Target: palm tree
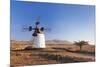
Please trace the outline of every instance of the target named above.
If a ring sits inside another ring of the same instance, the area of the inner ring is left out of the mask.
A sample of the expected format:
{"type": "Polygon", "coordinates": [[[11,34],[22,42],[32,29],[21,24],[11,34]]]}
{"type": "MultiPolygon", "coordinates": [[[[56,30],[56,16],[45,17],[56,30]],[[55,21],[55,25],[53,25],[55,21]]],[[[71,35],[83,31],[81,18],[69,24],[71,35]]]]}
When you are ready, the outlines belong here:
{"type": "Polygon", "coordinates": [[[84,45],[88,45],[88,42],[84,41],[78,41],[80,42],[75,41],[74,44],[80,47],[80,52],[82,49],[83,44],[84,45]]]}

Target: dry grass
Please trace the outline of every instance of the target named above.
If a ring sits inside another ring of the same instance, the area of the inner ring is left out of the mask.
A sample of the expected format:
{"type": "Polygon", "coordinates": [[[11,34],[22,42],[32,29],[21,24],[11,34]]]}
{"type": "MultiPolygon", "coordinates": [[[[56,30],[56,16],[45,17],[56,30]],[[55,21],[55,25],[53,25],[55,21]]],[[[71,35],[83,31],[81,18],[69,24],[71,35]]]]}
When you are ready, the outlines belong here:
{"type": "Polygon", "coordinates": [[[84,62],[95,61],[95,46],[91,45],[87,45],[83,46],[82,51],[82,52],[79,51],[79,47],[75,45],[69,44],[49,44],[45,45],[48,47],[44,49],[36,49],[32,47],[31,50],[30,47],[33,45],[22,43],[11,43],[11,66],[20,66],[31,65],[35,65],[50,64],[65,63],[69,63],[80,62],[84,62]],[[29,49],[24,49],[27,47],[30,46],[29,48],[29,49]]]}

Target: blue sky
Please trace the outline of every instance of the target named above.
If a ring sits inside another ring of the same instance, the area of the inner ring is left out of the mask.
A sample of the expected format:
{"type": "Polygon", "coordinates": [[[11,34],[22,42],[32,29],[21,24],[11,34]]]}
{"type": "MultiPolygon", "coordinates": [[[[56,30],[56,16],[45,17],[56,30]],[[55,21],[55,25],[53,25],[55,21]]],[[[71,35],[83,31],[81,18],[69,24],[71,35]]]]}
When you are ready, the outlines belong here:
{"type": "Polygon", "coordinates": [[[40,22],[41,20],[41,25],[47,28],[49,28],[52,30],[48,32],[45,32],[46,36],[46,38],[47,40],[56,39],[72,41],[83,40],[91,41],[95,41],[95,35],[94,37],[95,33],[95,6],[91,5],[82,5],[66,4],[49,3],[35,2],[30,2],[16,1],[12,1],[11,4],[11,39],[22,40],[30,40],[32,37],[32,32],[22,32],[22,27],[23,25],[30,26],[28,25],[33,25],[34,28],[34,24],[36,20],[36,17],[39,16],[41,17],[40,22]]]}

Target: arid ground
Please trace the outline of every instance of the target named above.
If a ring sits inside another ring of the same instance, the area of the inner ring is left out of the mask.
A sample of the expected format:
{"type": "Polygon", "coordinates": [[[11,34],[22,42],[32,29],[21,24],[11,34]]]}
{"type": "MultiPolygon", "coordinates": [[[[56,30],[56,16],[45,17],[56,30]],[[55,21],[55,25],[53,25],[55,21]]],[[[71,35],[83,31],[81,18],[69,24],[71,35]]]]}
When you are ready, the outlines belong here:
{"type": "Polygon", "coordinates": [[[32,47],[32,43],[27,41],[18,41],[20,42],[16,41],[11,41],[11,50],[10,54],[11,52],[10,63],[11,67],[22,66],[33,65],[37,65],[50,64],[69,63],[84,62],[91,62],[95,61],[95,46],[93,45],[85,45],[83,46],[81,52],[79,46],[71,44],[72,43],[68,43],[64,44],[66,43],[62,44],[64,43],[57,44],[57,43],[55,44],[51,43],[53,44],[48,43],[46,44],[46,48],[40,49],[41,48],[36,48],[32,47]]]}

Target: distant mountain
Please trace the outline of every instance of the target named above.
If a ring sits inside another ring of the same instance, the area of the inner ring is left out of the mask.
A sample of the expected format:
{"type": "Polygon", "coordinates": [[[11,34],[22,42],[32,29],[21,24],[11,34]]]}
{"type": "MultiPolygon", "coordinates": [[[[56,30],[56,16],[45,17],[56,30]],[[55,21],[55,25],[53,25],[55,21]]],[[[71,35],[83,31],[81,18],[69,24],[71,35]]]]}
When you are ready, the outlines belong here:
{"type": "Polygon", "coordinates": [[[46,44],[71,44],[73,43],[65,40],[48,40],[47,39],[46,44]]]}
{"type": "Polygon", "coordinates": [[[20,44],[27,44],[25,45],[29,44],[33,44],[32,43],[31,41],[21,41],[15,40],[11,40],[11,44],[15,44],[13,43],[20,44]]]}
{"type": "MultiPolygon", "coordinates": [[[[66,40],[48,40],[47,39],[46,44],[71,44],[73,43],[66,40]]],[[[12,45],[14,43],[20,44],[18,43],[23,44],[31,44],[33,42],[31,41],[23,41],[11,40],[12,45]]]]}

